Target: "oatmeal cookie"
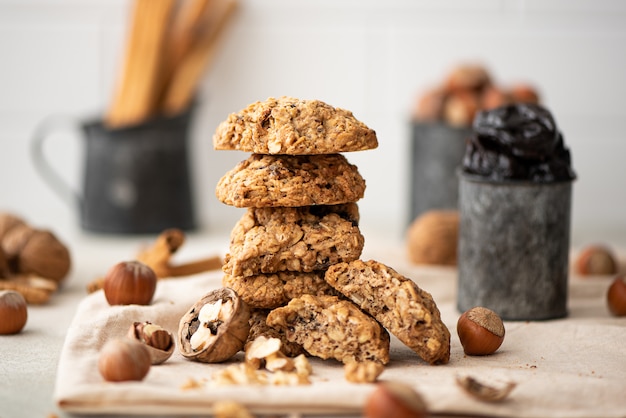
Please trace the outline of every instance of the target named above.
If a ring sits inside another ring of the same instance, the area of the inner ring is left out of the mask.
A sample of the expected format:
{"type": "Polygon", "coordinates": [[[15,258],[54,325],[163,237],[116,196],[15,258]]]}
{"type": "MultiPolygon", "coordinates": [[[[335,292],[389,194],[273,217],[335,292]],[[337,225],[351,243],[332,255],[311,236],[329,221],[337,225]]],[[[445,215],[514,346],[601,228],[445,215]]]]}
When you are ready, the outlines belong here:
{"type": "Polygon", "coordinates": [[[329,206],[316,206],[293,208],[249,208],[232,230],[229,252],[225,257],[223,271],[232,276],[248,276],[286,271],[307,272],[322,270],[335,263],[359,259],[364,245],[364,239],[358,227],[358,208],[355,203],[343,205],[329,206]]]}
{"type": "Polygon", "coordinates": [[[435,364],[444,364],[449,361],[450,351],[450,332],[440,317],[440,313],[431,295],[417,286],[413,281],[401,275],[391,268],[379,262],[355,260],[349,263],[341,263],[331,266],[327,271],[325,277],[327,282],[375,318],[387,329],[428,363],[435,364]]]}
{"type": "Polygon", "coordinates": [[[253,154],[224,175],[219,181],[216,190],[216,196],[222,203],[237,207],[293,207],[315,205],[328,205],[355,202],[363,197],[365,189],[365,181],[359,173],[357,167],[349,163],[342,154],[297,156],[253,154]]]}
{"type": "Polygon", "coordinates": [[[230,114],[217,128],[213,138],[214,148],[218,150],[238,150],[261,154],[282,154],[297,155],[326,154],[373,149],[378,145],[375,131],[356,119],[350,111],[334,107],[317,100],[304,100],[288,97],[280,97],[254,103],[239,112],[230,114]]]}
{"type": "Polygon", "coordinates": [[[302,297],[291,300],[287,306],[272,310],[267,317],[267,325],[284,331],[288,340],[302,345],[309,354],[325,359],[333,358],[345,364],[352,362],[376,361],[382,364],[387,364],[389,360],[389,351],[390,337],[386,330],[373,318],[363,312],[351,302],[334,296],[321,296],[303,295],[302,297]]]}
{"type": "Polygon", "coordinates": [[[340,295],[340,293],[330,286],[324,279],[324,270],[309,273],[293,272],[280,272],[273,274],[263,274],[244,277],[238,276],[225,275],[222,280],[223,286],[233,289],[250,307],[257,308],[273,309],[287,304],[292,299],[306,294],[321,295],[340,295]]]}
{"type": "Polygon", "coordinates": [[[283,330],[271,327],[266,324],[266,320],[270,310],[268,309],[251,309],[251,313],[249,321],[250,327],[250,332],[245,347],[259,336],[264,336],[267,338],[277,338],[282,341],[280,351],[287,356],[292,358],[306,353],[303,347],[297,343],[288,341],[283,330]]]}

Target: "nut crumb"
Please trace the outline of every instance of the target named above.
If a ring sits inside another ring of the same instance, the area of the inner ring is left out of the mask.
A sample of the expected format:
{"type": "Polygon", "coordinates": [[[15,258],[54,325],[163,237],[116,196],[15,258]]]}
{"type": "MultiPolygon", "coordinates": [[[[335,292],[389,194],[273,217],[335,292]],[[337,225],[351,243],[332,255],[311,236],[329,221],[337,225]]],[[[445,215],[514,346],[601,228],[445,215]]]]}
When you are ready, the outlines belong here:
{"type": "Polygon", "coordinates": [[[248,411],[246,407],[234,401],[219,401],[214,404],[214,413],[216,418],[253,418],[254,416],[248,411]]]}
{"type": "Polygon", "coordinates": [[[193,378],[188,378],[180,387],[181,390],[191,390],[203,388],[204,384],[193,378]]]}
{"type": "Polygon", "coordinates": [[[357,383],[374,383],[384,370],[384,365],[378,362],[370,361],[365,361],[363,362],[352,362],[345,364],[344,369],[345,378],[348,382],[357,383]]]}

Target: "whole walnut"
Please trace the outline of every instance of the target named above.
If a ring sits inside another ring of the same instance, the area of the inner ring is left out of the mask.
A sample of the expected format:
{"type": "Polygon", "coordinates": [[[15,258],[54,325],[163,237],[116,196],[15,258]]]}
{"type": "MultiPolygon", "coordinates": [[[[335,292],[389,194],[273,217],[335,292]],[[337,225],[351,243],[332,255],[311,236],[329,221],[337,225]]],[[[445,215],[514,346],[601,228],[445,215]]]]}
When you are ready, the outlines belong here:
{"type": "Polygon", "coordinates": [[[416,264],[441,265],[456,265],[457,261],[458,230],[459,226],[459,215],[457,210],[431,210],[417,217],[410,225],[407,232],[407,247],[409,260],[416,264]]]}
{"type": "Polygon", "coordinates": [[[0,245],[0,278],[4,278],[8,277],[10,273],[9,274],[8,262],[5,254],[4,251],[0,245]]]}
{"type": "Polygon", "coordinates": [[[61,282],[67,275],[71,266],[71,258],[68,248],[62,243],[57,238],[53,233],[47,230],[33,228],[20,219],[10,214],[0,214],[0,246],[4,254],[8,268],[10,274],[31,274],[61,282]]]}

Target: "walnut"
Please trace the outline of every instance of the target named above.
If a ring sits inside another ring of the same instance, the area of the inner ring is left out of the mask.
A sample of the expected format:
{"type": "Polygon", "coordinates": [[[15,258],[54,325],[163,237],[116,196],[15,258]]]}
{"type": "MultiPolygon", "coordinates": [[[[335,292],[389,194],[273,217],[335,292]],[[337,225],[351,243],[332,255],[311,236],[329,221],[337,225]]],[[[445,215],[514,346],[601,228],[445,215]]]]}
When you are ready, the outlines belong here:
{"type": "Polygon", "coordinates": [[[0,243],[5,256],[10,274],[34,275],[60,282],[66,277],[71,265],[70,254],[68,249],[51,231],[33,228],[17,217],[3,213],[0,217],[0,243]]]}
{"type": "Polygon", "coordinates": [[[221,362],[229,359],[242,349],[247,339],[250,327],[249,322],[250,312],[248,307],[231,288],[221,288],[210,292],[197,301],[182,318],[180,322],[178,335],[180,352],[186,359],[209,363],[221,362]]]}
{"type": "Polygon", "coordinates": [[[432,210],[424,213],[415,219],[409,227],[407,234],[407,243],[408,257],[410,261],[416,264],[443,265],[456,265],[457,261],[457,252],[459,221],[459,215],[457,210],[432,210]]]}

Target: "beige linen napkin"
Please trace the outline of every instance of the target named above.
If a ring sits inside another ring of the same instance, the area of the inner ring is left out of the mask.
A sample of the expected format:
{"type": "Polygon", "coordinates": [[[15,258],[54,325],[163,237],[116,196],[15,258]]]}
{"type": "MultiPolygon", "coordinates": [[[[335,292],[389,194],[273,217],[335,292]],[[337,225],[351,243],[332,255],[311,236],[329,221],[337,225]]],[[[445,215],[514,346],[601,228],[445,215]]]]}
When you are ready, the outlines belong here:
{"type": "MultiPolygon", "coordinates": [[[[608,279],[571,279],[570,300],[570,315],[567,319],[539,322],[506,322],[506,338],[500,350],[494,355],[482,357],[465,357],[456,334],[456,324],[459,314],[455,308],[456,270],[444,268],[419,268],[405,264],[395,269],[415,280],[423,289],[432,293],[452,334],[450,363],[442,366],[430,366],[392,337],[391,363],[381,376],[380,380],[400,380],[411,384],[423,394],[432,413],[491,416],[532,417],[626,417],[626,318],[611,318],[605,307],[604,296],[609,283],[608,279]],[[500,384],[513,380],[518,385],[504,402],[491,404],[475,400],[464,393],[454,382],[457,375],[469,375],[487,383],[500,384]]],[[[312,385],[287,387],[269,386],[209,387],[187,390],[181,388],[187,380],[206,381],[214,372],[242,359],[241,354],[226,364],[204,364],[187,361],[177,352],[164,364],[152,367],[144,382],[110,383],[103,381],[97,370],[98,351],[109,338],[124,335],[133,321],[153,321],[176,333],[179,320],[189,307],[205,293],[221,285],[221,273],[214,272],[181,279],[166,279],[159,282],[154,301],[150,306],[109,306],[101,291],[88,296],[81,302],[68,332],[59,363],[55,394],[59,406],[68,412],[99,414],[209,414],[214,401],[229,399],[239,401],[256,413],[288,413],[293,412],[335,415],[350,413],[358,415],[373,385],[348,383],[344,378],[342,366],[336,362],[311,358],[314,373],[312,385]]]]}

